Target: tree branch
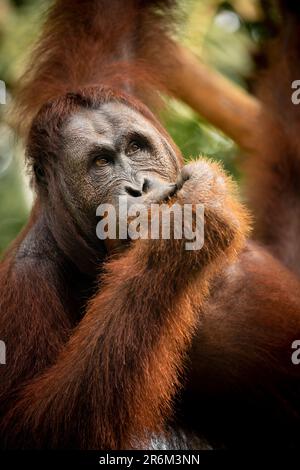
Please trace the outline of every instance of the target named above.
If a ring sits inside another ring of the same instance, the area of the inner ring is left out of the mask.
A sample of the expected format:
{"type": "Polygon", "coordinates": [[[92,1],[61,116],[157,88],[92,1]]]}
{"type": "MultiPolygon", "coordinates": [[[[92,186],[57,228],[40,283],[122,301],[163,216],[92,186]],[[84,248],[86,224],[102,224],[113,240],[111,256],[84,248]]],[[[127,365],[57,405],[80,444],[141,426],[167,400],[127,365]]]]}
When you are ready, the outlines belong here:
{"type": "Polygon", "coordinates": [[[164,78],[167,91],[189,105],[197,112],[235,141],[238,145],[248,151],[252,151],[256,149],[259,129],[261,121],[266,112],[262,103],[254,97],[248,94],[225,78],[220,74],[201,64],[193,54],[176,43],[174,52],[176,59],[176,65],[169,68],[164,78]]]}

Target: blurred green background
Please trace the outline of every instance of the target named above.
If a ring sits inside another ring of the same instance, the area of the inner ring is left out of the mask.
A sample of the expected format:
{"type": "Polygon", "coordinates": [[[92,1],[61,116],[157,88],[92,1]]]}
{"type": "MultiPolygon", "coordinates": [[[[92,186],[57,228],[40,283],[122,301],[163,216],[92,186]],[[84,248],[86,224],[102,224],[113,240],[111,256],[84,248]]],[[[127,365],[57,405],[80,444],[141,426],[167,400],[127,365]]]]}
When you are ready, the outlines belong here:
{"type": "MultiPolygon", "coordinates": [[[[32,43],[37,37],[42,21],[43,13],[50,4],[50,0],[0,0],[0,80],[5,81],[7,93],[7,105],[0,104],[0,255],[26,222],[33,199],[28,182],[29,178],[24,167],[24,150],[9,125],[6,111],[26,62],[32,43]]],[[[227,2],[216,0],[180,0],[180,13],[184,19],[178,30],[179,40],[190,48],[205,62],[241,86],[247,88],[247,79],[251,74],[254,66],[252,56],[263,36],[263,26],[259,4],[254,0],[234,0],[227,2]]],[[[202,154],[224,161],[225,166],[237,179],[239,178],[238,163],[240,151],[232,141],[184,105],[174,100],[170,100],[167,110],[163,116],[164,123],[172,136],[181,149],[187,160],[202,154]]]]}

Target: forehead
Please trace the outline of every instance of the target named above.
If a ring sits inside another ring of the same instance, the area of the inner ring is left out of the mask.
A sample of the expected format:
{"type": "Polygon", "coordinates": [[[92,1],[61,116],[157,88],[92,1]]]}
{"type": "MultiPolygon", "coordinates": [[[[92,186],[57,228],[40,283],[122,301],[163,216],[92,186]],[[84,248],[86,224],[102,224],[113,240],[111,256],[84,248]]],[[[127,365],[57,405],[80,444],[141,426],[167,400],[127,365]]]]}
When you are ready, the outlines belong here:
{"type": "Polygon", "coordinates": [[[65,127],[65,133],[66,137],[70,137],[82,140],[97,141],[132,132],[146,134],[153,138],[158,132],[149,120],[139,113],[125,104],[112,102],[103,104],[99,110],[88,110],[84,109],[71,116],[65,127]]]}

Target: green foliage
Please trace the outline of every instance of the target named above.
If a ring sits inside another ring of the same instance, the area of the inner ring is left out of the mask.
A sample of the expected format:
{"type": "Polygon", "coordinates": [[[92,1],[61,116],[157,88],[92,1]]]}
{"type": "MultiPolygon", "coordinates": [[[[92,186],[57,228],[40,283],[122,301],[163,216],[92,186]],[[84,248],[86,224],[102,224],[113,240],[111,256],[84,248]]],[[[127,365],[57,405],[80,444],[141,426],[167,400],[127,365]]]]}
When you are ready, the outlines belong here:
{"type": "MultiPolygon", "coordinates": [[[[27,53],[39,30],[41,19],[41,11],[45,9],[49,3],[48,1],[32,0],[15,1],[1,0],[0,5],[0,79],[5,81],[7,89],[7,101],[12,93],[23,71],[27,53]]],[[[7,105],[0,105],[0,255],[15,237],[26,222],[29,210],[28,202],[26,196],[26,189],[22,175],[24,171],[22,167],[23,153],[19,146],[17,146],[11,129],[5,123],[7,117],[5,113],[7,105]]]]}
{"type": "Polygon", "coordinates": [[[10,0],[0,0],[4,3],[0,10],[0,75],[1,79],[5,81],[9,89],[13,88],[23,72],[25,63],[30,50],[30,46],[36,39],[40,29],[42,14],[46,9],[49,4],[49,0],[28,0],[14,3],[10,0]]]}
{"type": "Polygon", "coordinates": [[[10,242],[18,233],[27,220],[28,214],[28,205],[26,202],[24,185],[22,179],[22,174],[20,170],[20,165],[16,157],[15,152],[16,148],[12,134],[8,127],[2,125],[0,128],[0,255],[10,242]]]}
{"type": "Polygon", "coordinates": [[[236,164],[236,158],[238,155],[238,149],[234,142],[198,116],[185,105],[176,101],[170,101],[168,108],[168,112],[164,114],[163,119],[165,125],[173,139],[181,150],[186,162],[201,156],[206,156],[218,160],[222,162],[226,170],[238,178],[239,175],[236,164]]]}

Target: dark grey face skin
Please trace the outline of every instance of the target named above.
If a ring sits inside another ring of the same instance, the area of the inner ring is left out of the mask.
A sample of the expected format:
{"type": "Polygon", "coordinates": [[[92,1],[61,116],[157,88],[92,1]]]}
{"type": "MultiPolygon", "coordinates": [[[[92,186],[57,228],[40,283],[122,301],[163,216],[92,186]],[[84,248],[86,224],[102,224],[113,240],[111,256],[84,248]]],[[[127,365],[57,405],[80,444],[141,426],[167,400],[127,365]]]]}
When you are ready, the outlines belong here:
{"type": "Polygon", "coordinates": [[[66,125],[64,132],[64,154],[60,160],[60,169],[58,173],[63,201],[73,218],[82,229],[86,228],[87,217],[94,219],[98,205],[102,203],[110,203],[116,205],[119,196],[124,195],[128,196],[128,203],[148,201],[153,202],[159,202],[174,192],[174,185],[180,168],[176,153],[167,140],[146,118],[126,105],[119,103],[109,103],[102,106],[100,110],[84,110],[72,116],[66,125]]]}

